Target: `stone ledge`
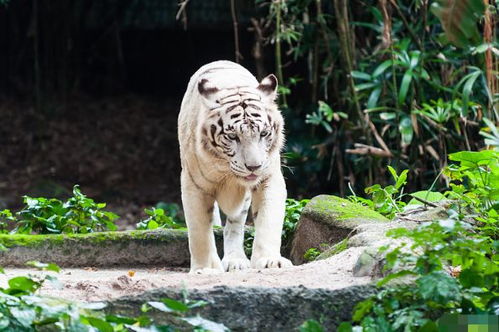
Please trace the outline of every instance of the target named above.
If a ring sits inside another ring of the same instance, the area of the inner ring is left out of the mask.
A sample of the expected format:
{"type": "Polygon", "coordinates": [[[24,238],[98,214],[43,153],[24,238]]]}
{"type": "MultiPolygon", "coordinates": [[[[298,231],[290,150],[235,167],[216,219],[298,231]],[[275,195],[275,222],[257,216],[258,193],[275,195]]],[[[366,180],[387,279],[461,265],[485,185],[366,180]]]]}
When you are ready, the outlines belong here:
{"type": "MultiPolygon", "coordinates": [[[[58,234],[40,235],[0,234],[0,243],[9,248],[6,252],[0,252],[0,266],[24,266],[27,261],[37,261],[54,263],[62,267],[113,267],[122,266],[187,267],[189,263],[188,236],[186,230],[177,230],[163,229],[150,231],[99,232],[86,234],[58,234]]],[[[221,248],[221,230],[216,230],[215,235],[218,247],[221,248]]]]}
{"type": "MultiPolygon", "coordinates": [[[[225,325],[233,331],[295,331],[305,320],[314,319],[321,322],[325,330],[332,331],[343,321],[350,321],[353,309],[356,304],[374,294],[376,290],[375,285],[362,285],[333,290],[323,289],[312,289],[301,287],[263,288],[228,287],[224,286],[208,289],[190,290],[187,295],[190,300],[205,300],[210,304],[189,313],[193,315],[199,314],[203,317],[225,325]]],[[[179,289],[161,288],[143,293],[139,295],[123,297],[108,302],[108,306],[105,310],[109,313],[135,316],[141,314],[140,309],[141,305],[148,301],[160,301],[164,298],[171,298],[179,300],[183,299],[183,291],[179,289]]],[[[152,309],[148,314],[158,322],[167,323],[164,313],[152,309]]]]}

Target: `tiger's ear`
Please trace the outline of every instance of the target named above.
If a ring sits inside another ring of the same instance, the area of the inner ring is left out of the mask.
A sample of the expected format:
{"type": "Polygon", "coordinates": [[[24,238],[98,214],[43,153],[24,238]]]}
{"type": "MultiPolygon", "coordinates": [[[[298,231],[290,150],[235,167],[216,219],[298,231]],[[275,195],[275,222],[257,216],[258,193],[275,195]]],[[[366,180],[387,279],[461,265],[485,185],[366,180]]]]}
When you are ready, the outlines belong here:
{"type": "Polygon", "coordinates": [[[215,93],[219,91],[219,89],[215,86],[210,83],[207,79],[201,79],[198,83],[198,90],[201,95],[208,101],[210,102],[214,102],[215,94],[215,93]]]}
{"type": "Polygon", "coordinates": [[[265,96],[272,101],[276,100],[277,94],[277,90],[278,82],[276,76],[272,74],[271,74],[263,78],[258,87],[258,91],[259,89],[264,95],[265,96]]]}

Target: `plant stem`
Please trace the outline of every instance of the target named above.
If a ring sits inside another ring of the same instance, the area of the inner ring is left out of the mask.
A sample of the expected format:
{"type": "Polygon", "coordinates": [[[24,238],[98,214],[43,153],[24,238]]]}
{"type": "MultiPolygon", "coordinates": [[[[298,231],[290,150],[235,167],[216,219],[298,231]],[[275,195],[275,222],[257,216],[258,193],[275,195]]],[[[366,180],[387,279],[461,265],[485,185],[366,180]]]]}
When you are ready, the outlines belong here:
{"type": "Polygon", "coordinates": [[[354,80],[351,74],[353,70],[353,65],[354,57],[353,50],[350,27],[348,16],[347,0],[333,0],[336,15],[338,32],[341,48],[341,54],[346,68],[346,76],[352,95],[353,103],[363,130],[367,138],[367,125],[362,112],[355,86],[354,80]]]}
{"type": "MultiPolygon", "coordinates": [[[[275,51],[275,56],[276,68],[278,80],[280,85],[284,85],[284,79],[282,69],[282,59],[281,42],[280,38],[281,38],[281,0],[275,0],[274,2],[276,6],[276,25],[275,30],[276,28],[275,35],[276,39],[275,40],[276,44],[275,51]]],[[[282,94],[281,96],[282,103],[285,108],[287,108],[287,102],[286,95],[282,94]]]]}

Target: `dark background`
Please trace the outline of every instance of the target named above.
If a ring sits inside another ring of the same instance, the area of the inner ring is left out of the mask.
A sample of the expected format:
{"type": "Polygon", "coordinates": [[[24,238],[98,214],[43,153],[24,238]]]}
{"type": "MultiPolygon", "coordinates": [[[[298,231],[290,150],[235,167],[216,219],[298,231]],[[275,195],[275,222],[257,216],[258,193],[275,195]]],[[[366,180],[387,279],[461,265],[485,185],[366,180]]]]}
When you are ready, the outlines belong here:
{"type": "MultiPolygon", "coordinates": [[[[109,203],[109,207],[128,219],[135,220],[144,208],[160,201],[180,203],[179,175],[180,171],[176,130],[177,112],[189,78],[202,64],[221,59],[234,60],[234,35],[229,1],[191,1],[176,21],[178,6],[176,1],[121,1],[13,0],[0,7],[0,208],[17,208],[22,202],[22,195],[65,197],[74,184],[80,184],[84,193],[98,200],[109,203]]],[[[250,18],[256,11],[252,1],[238,1],[241,63],[255,73],[255,62],[251,53],[254,34],[248,30],[250,18]]],[[[267,73],[273,72],[272,56],[266,68],[267,73]]]]}

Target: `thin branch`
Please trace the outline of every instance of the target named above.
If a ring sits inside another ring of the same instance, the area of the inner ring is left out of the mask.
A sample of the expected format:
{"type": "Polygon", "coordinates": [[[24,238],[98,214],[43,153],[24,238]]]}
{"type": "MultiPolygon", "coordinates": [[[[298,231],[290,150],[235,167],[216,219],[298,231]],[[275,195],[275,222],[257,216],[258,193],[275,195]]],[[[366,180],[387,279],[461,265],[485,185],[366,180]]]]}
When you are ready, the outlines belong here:
{"type": "MultiPolygon", "coordinates": [[[[284,80],[282,68],[282,62],[281,39],[281,10],[282,12],[281,3],[282,0],[275,0],[276,9],[275,30],[275,56],[276,66],[278,81],[280,85],[284,85],[284,80]]],[[[282,103],[284,107],[287,107],[287,99],[285,94],[281,94],[280,96],[282,99],[282,103]]]]}
{"type": "Polygon", "coordinates": [[[231,13],[233,24],[234,33],[235,51],[235,62],[239,64],[241,58],[242,61],[242,56],[239,49],[239,43],[238,24],[236,10],[235,6],[235,2],[236,1],[232,0],[230,1],[231,9],[231,13]]]}
{"type": "Polygon", "coordinates": [[[264,78],[265,73],[263,59],[263,45],[265,40],[262,29],[261,22],[254,18],[250,19],[253,28],[249,28],[250,31],[254,31],[255,37],[255,43],[252,52],[252,56],[254,57],[257,71],[257,78],[260,79],[264,78]]]}
{"type": "Polygon", "coordinates": [[[376,128],[373,123],[369,120],[368,119],[368,124],[376,140],[387,154],[392,155],[391,151],[390,150],[382,138],[379,134],[376,128]]]}
{"type": "Polygon", "coordinates": [[[352,154],[363,155],[369,155],[381,157],[386,158],[390,158],[394,156],[388,151],[383,150],[383,149],[358,143],[354,143],[355,149],[345,149],[346,153],[352,154]]]}
{"type": "Polygon", "coordinates": [[[187,16],[186,7],[190,0],[180,0],[179,3],[179,9],[176,15],[176,20],[179,20],[182,15],[182,21],[184,30],[188,29],[187,28],[187,16]]]}
{"type": "Polygon", "coordinates": [[[409,195],[413,198],[418,201],[419,201],[424,204],[432,207],[438,207],[440,206],[434,203],[418,197],[413,195],[409,195]]]}

